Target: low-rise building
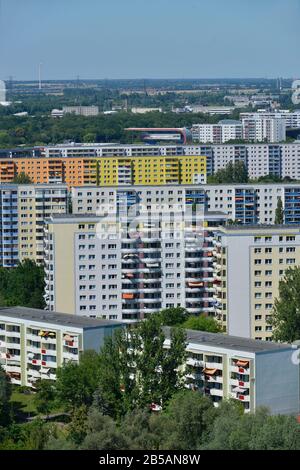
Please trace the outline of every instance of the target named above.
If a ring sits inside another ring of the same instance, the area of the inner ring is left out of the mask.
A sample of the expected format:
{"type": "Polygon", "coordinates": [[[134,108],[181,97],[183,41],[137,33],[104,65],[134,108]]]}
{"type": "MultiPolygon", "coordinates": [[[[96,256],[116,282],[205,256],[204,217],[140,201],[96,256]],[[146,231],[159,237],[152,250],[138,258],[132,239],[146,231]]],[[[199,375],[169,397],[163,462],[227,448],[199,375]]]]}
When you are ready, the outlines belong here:
{"type": "Polygon", "coordinates": [[[78,364],[82,351],[93,350],[99,351],[104,344],[105,337],[111,336],[116,329],[122,327],[123,323],[104,320],[98,320],[53,312],[23,307],[0,308],[0,364],[10,377],[13,384],[28,386],[33,386],[38,379],[47,379],[56,380],[56,373],[58,368],[70,361],[78,364]]]}
{"type": "MultiPolygon", "coordinates": [[[[209,333],[200,331],[187,330],[187,355],[185,373],[187,388],[199,391],[213,400],[215,406],[219,405],[222,400],[231,398],[239,401],[246,412],[254,412],[260,406],[267,407],[272,414],[299,414],[299,351],[296,346],[287,344],[269,343],[229,335],[209,333]]],[[[170,342],[169,328],[165,327],[166,337],[166,347],[170,342]]]]}

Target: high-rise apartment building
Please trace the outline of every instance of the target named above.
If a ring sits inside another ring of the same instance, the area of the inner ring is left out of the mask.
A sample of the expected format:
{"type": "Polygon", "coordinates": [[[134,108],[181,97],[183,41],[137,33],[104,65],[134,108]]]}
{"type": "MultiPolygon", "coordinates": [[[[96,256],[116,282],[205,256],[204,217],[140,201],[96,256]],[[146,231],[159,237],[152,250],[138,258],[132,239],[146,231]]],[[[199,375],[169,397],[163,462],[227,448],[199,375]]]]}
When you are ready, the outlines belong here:
{"type": "Polygon", "coordinates": [[[272,118],[256,116],[254,117],[248,117],[242,119],[243,132],[243,137],[246,141],[255,142],[268,142],[273,143],[278,142],[282,142],[286,140],[286,123],[284,119],[278,118],[272,118]]]}
{"type": "Polygon", "coordinates": [[[165,184],[201,184],[206,182],[206,156],[186,155],[188,156],[156,156],[124,157],[79,157],[63,158],[30,158],[4,159],[0,160],[0,182],[9,182],[22,172],[27,174],[35,184],[48,183],[66,183],[69,188],[80,185],[92,185],[105,186],[127,184],[154,184],[158,185],[165,184]]]}
{"type": "Polygon", "coordinates": [[[92,116],[97,116],[99,113],[99,107],[97,106],[64,106],[62,110],[64,115],[65,114],[72,114],[79,115],[87,117],[92,116]]]}
{"type": "Polygon", "coordinates": [[[45,249],[46,281],[45,298],[49,310],[130,321],[136,321],[163,308],[183,306],[191,313],[206,313],[211,315],[214,311],[213,260],[211,231],[213,226],[217,226],[227,218],[222,214],[206,214],[195,221],[194,207],[201,204],[202,195],[194,188],[183,192],[178,186],[169,190],[169,200],[163,195],[152,193],[144,188],[145,199],[136,191],[112,191],[99,207],[97,216],[91,214],[53,215],[47,222],[45,237],[45,249]]]}
{"type": "MultiPolygon", "coordinates": [[[[197,188],[198,198],[198,204],[207,212],[213,212],[220,211],[226,214],[228,218],[242,224],[271,224],[275,222],[275,214],[279,198],[281,199],[283,207],[283,222],[287,224],[300,224],[300,185],[276,183],[272,184],[252,183],[250,184],[210,184],[202,185],[197,188]]],[[[154,186],[141,186],[97,187],[73,187],[72,192],[73,212],[80,214],[96,213],[100,209],[114,210],[119,194],[128,192],[132,194],[136,194],[140,202],[145,206],[153,204],[176,204],[184,208],[184,202],[189,193],[196,188],[192,185],[173,185],[168,186],[164,185],[158,188],[154,186]]]]}
{"type": "Polygon", "coordinates": [[[217,144],[221,144],[231,140],[243,139],[243,127],[241,121],[229,120],[223,120],[216,124],[197,124],[193,125],[191,130],[194,143],[195,142],[217,144]]]}
{"type": "Polygon", "coordinates": [[[264,110],[260,110],[257,112],[246,112],[240,113],[240,119],[256,119],[254,118],[263,119],[283,119],[286,124],[286,128],[300,128],[300,110],[291,111],[287,110],[276,110],[271,112],[264,110]]]}
{"type": "Polygon", "coordinates": [[[275,299],[278,295],[279,282],[288,268],[299,266],[300,262],[300,225],[293,227],[281,225],[265,226],[225,226],[215,232],[214,248],[213,253],[215,257],[214,268],[214,285],[216,289],[216,316],[225,328],[228,334],[238,336],[260,340],[272,340],[272,327],[269,322],[271,318],[275,299]]]}
{"type": "Polygon", "coordinates": [[[10,184],[0,185],[0,265],[6,267],[13,267],[17,265],[19,261],[29,259],[33,260],[39,264],[43,262],[44,255],[43,250],[43,241],[44,219],[54,213],[60,213],[65,214],[68,210],[68,195],[66,185],[33,185],[29,184],[23,185],[10,184]]]}

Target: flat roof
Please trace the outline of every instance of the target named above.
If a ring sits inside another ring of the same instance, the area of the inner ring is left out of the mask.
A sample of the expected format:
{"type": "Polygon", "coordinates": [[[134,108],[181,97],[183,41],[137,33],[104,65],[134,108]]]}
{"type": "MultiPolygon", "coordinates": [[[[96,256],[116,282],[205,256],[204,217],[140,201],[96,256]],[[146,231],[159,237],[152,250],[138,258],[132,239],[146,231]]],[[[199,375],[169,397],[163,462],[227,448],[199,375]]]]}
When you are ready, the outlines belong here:
{"type": "MultiPolygon", "coordinates": [[[[185,330],[187,335],[187,342],[201,344],[208,346],[213,346],[226,349],[234,350],[238,350],[255,353],[290,349],[294,345],[263,341],[228,335],[221,333],[210,333],[202,331],[190,330],[185,330]]],[[[170,327],[162,327],[169,339],[170,336],[170,327]]]]}
{"type": "Polygon", "coordinates": [[[222,226],[219,230],[223,232],[240,231],[245,231],[243,232],[252,231],[258,231],[269,230],[273,232],[277,230],[281,230],[290,232],[295,231],[300,231],[300,224],[293,224],[289,225],[283,224],[271,224],[243,225],[235,224],[237,225],[232,225],[222,226]]]}
{"type": "Polygon", "coordinates": [[[0,315],[8,318],[9,319],[25,320],[43,323],[48,323],[61,326],[70,327],[74,327],[86,329],[120,325],[124,324],[122,322],[84,317],[72,314],[68,314],[24,307],[17,306],[15,307],[0,307],[0,315]]]}

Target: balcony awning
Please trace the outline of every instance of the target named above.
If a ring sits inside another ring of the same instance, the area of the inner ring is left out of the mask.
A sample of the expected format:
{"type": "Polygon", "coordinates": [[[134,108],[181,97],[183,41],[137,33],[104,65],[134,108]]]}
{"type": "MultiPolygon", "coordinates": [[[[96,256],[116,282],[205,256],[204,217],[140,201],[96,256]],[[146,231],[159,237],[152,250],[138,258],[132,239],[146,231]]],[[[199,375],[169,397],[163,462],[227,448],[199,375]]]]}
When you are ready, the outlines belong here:
{"type": "Polygon", "coordinates": [[[64,340],[67,341],[73,341],[73,336],[71,336],[67,334],[67,335],[64,336],[64,340]]]}
{"type": "Polygon", "coordinates": [[[248,367],[249,365],[249,361],[243,360],[238,360],[236,363],[237,366],[242,367],[248,367]]]}
{"type": "Polygon", "coordinates": [[[242,393],[243,393],[247,390],[246,389],[238,386],[234,388],[233,387],[233,392],[242,393]]]}
{"type": "Polygon", "coordinates": [[[212,376],[213,375],[217,372],[217,369],[209,368],[204,368],[203,371],[204,374],[212,376]]]}

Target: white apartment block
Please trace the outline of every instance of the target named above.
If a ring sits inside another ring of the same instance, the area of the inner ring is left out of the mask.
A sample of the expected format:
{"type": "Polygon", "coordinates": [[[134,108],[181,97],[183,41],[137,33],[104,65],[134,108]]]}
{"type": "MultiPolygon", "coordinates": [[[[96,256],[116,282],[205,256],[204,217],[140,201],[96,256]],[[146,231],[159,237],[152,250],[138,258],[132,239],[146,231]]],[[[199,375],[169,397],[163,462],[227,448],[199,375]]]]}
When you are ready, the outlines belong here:
{"type": "Polygon", "coordinates": [[[243,133],[243,137],[246,141],[255,142],[268,142],[272,143],[286,141],[286,123],[284,119],[278,118],[272,118],[262,117],[258,116],[253,118],[242,118],[243,133]]]}
{"type": "Polygon", "coordinates": [[[270,184],[254,183],[252,184],[221,184],[162,186],[158,187],[152,186],[126,186],[101,188],[97,187],[76,187],[72,189],[73,214],[102,214],[115,211],[119,200],[127,194],[137,203],[157,211],[163,203],[169,211],[175,203],[179,210],[183,210],[191,197],[195,197],[199,208],[207,213],[221,212],[226,214],[226,218],[245,224],[273,224],[275,220],[275,211],[280,197],[283,207],[284,224],[300,224],[300,184],[289,184],[275,183],[270,184]]]}
{"type": "Polygon", "coordinates": [[[25,386],[34,387],[35,382],[40,379],[56,380],[57,369],[68,362],[79,363],[81,352],[92,349],[99,351],[104,344],[105,337],[112,335],[116,328],[122,327],[122,323],[80,317],[42,310],[23,307],[0,308],[0,363],[13,384],[25,386]]]}
{"type": "Polygon", "coordinates": [[[285,120],[286,128],[300,128],[300,110],[291,111],[287,110],[278,110],[271,112],[263,110],[259,110],[258,112],[246,112],[240,113],[240,119],[253,119],[257,118],[274,119],[281,119],[285,120]]]}
{"type": "Polygon", "coordinates": [[[223,120],[216,124],[194,124],[191,130],[193,139],[194,142],[205,143],[217,144],[221,144],[231,140],[243,139],[243,129],[241,121],[227,120],[223,120]]]}
{"type": "Polygon", "coordinates": [[[279,282],[284,276],[286,269],[300,265],[300,225],[291,226],[281,225],[254,225],[252,226],[231,226],[221,227],[215,232],[214,249],[213,253],[215,257],[214,266],[214,283],[216,290],[216,316],[229,335],[268,341],[272,340],[272,326],[269,321],[272,316],[274,301],[279,295],[279,282]]]}
{"type": "MultiPolygon", "coordinates": [[[[198,390],[213,401],[217,408],[223,399],[233,399],[239,401],[243,407],[245,412],[254,412],[260,406],[267,407],[272,414],[299,414],[299,364],[292,361],[297,353],[297,346],[285,344],[257,341],[234,336],[187,330],[187,355],[185,373],[186,387],[193,390],[198,390]]],[[[167,326],[164,330],[167,336],[166,347],[170,344],[170,330],[167,326]]]]}
{"type": "Polygon", "coordinates": [[[99,113],[99,107],[97,106],[64,106],[62,110],[64,115],[65,114],[72,114],[79,115],[87,117],[93,116],[97,116],[99,113]]]}
{"type": "MultiPolygon", "coordinates": [[[[101,197],[97,217],[93,214],[74,214],[66,216],[54,215],[48,219],[45,236],[45,299],[49,310],[99,317],[115,320],[137,321],[163,308],[183,306],[192,314],[205,313],[210,314],[214,313],[213,284],[212,227],[221,224],[226,217],[222,214],[208,214],[196,224],[192,216],[192,209],[184,219],[183,210],[170,200],[166,204],[164,195],[148,192],[146,199],[146,206],[139,202],[140,195],[133,191],[111,191],[108,198],[104,197],[102,206],[101,197]]],[[[182,196],[182,205],[191,207],[198,202],[198,190],[194,189],[182,196]]],[[[177,187],[169,197],[177,201],[180,197],[177,187]]]]}

